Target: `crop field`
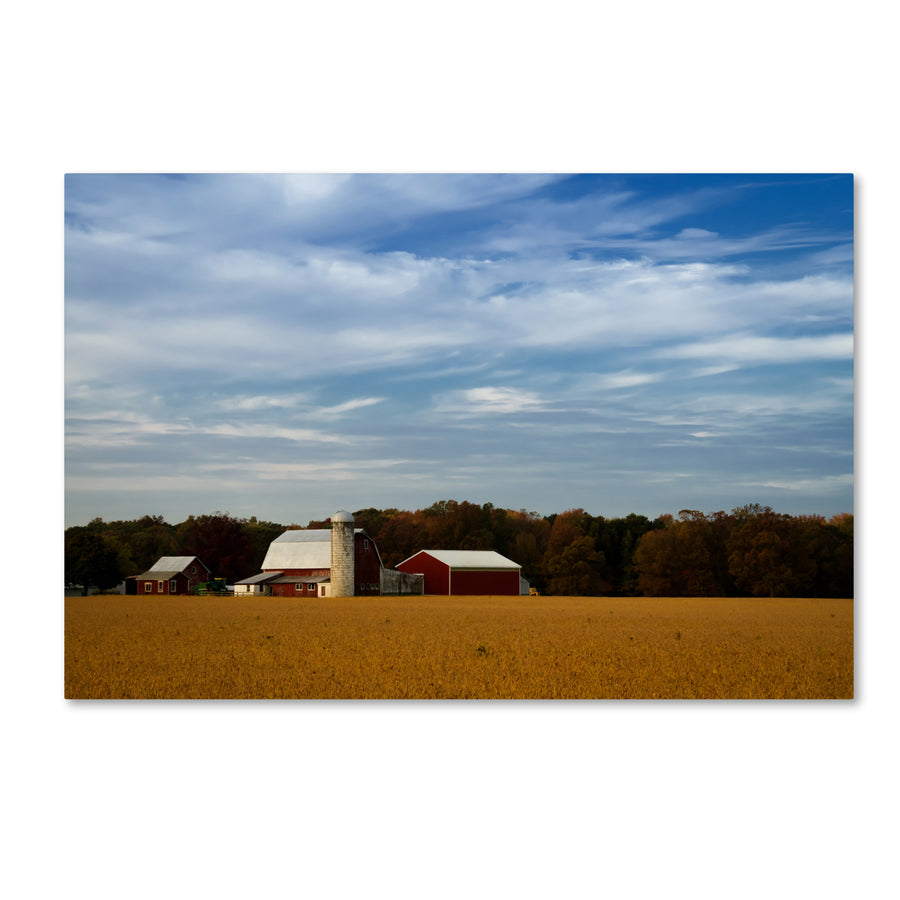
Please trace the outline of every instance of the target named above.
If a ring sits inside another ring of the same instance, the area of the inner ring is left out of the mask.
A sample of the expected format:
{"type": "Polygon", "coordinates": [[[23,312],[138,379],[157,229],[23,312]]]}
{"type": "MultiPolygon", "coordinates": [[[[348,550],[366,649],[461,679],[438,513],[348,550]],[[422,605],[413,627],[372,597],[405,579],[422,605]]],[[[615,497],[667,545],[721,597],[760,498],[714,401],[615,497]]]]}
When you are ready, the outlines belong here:
{"type": "Polygon", "coordinates": [[[331,599],[102,596],[65,598],[65,698],[113,698],[464,699],[853,698],[853,600],[836,599],[770,599],[554,597],[393,597],[331,599]]]}

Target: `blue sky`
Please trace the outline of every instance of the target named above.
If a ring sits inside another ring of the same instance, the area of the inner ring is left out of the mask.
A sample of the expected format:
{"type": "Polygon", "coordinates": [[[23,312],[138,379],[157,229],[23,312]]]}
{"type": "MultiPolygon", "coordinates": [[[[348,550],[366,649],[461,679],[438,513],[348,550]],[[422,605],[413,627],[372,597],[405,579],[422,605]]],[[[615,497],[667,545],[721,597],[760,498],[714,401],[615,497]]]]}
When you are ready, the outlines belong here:
{"type": "Polygon", "coordinates": [[[723,509],[757,501],[783,512],[830,514],[853,510],[853,179],[850,175],[314,175],[66,176],[65,250],[66,525],[160,513],[172,522],[216,510],[300,525],[340,508],[393,507],[414,509],[448,498],[551,513],[578,506],[603,516],[723,509]]]}

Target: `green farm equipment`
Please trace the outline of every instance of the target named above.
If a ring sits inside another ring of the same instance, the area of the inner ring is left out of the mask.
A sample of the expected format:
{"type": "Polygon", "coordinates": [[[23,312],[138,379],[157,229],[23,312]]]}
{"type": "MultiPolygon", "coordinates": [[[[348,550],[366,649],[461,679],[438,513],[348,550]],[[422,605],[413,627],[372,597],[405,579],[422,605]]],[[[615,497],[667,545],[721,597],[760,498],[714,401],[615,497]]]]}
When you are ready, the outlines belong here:
{"type": "Polygon", "coordinates": [[[230,593],[226,588],[226,578],[215,578],[206,582],[199,583],[194,589],[194,594],[202,596],[211,595],[226,595],[230,593]]]}

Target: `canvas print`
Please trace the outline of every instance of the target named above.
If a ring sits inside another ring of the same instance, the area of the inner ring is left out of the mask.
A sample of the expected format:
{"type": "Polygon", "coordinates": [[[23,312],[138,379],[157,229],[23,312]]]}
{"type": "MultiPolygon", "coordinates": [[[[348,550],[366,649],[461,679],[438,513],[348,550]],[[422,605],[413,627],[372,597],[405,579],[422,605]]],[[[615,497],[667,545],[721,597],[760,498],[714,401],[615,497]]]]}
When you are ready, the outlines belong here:
{"type": "Polygon", "coordinates": [[[65,695],[67,699],[690,700],[853,699],[853,444],[854,179],[851,174],[72,174],[65,181],[65,695]]]}

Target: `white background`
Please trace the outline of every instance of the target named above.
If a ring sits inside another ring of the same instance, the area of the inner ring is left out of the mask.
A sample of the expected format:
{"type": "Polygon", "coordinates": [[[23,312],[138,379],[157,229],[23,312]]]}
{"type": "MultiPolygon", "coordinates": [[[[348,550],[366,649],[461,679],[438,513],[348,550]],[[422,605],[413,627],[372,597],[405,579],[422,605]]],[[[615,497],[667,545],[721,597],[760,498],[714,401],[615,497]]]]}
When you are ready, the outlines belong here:
{"type": "Polygon", "coordinates": [[[411,3],[229,6],[165,1],[148,6],[97,3],[19,6],[4,16],[3,335],[5,490],[2,642],[4,813],[9,824],[2,875],[9,897],[127,897],[719,897],[883,896],[895,879],[888,860],[896,847],[896,586],[888,574],[896,541],[886,517],[896,498],[893,440],[896,211],[894,32],[880,6],[761,2],[747,7],[701,2],[621,5],[464,2],[445,7],[411,3]],[[63,701],[62,564],[63,177],[66,172],[206,171],[851,172],[856,175],[857,530],[856,701],[827,703],[90,703],[63,701]]]}

